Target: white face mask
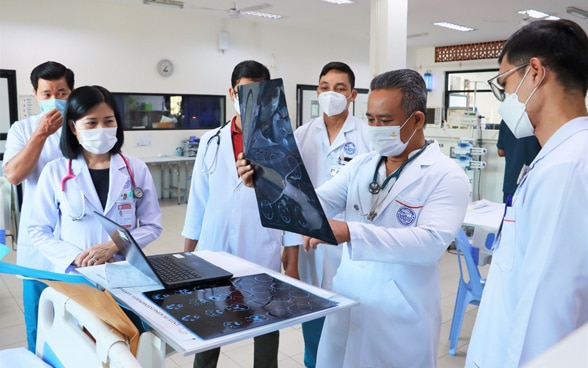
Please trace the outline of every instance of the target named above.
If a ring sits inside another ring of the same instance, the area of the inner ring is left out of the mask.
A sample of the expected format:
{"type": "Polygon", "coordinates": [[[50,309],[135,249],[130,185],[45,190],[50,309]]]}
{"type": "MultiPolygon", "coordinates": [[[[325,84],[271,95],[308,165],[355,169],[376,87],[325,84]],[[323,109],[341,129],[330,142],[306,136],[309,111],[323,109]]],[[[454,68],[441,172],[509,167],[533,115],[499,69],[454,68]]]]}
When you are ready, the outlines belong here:
{"type": "Polygon", "coordinates": [[[240,107],[239,100],[237,96],[234,96],[234,102],[233,100],[234,105],[234,109],[235,109],[237,115],[240,115],[240,107]]]}
{"type": "Polygon", "coordinates": [[[545,75],[545,70],[543,77],[539,83],[531,93],[525,103],[520,102],[518,98],[517,93],[530,69],[529,67],[525,73],[515,92],[512,94],[505,93],[505,98],[499,107],[498,111],[504,121],[515,137],[518,139],[531,136],[534,134],[534,128],[526,111],[526,106],[542,82],[545,75]]]}
{"type": "Polygon", "coordinates": [[[403,143],[400,137],[400,131],[406,124],[414,114],[414,111],[401,126],[374,126],[368,125],[366,132],[366,134],[374,149],[382,156],[388,157],[391,156],[396,156],[402,154],[410,141],[416,132],[416,128],[415,130],[407,141],[403,143]]]}
{"type": "Polygon", "coordinates": [[[80,143],[85,150],[95,154],[103,154],[109,152],[116,143],[117,139],[116,135],[117,127],[105,128],[83,129],[78,129],[80,143]]]}
{"type": "Polygon", "coordinates": [[[330,91],[319,93],[318,98],[319,104],[323,112],[329,116],[340,115],[347,107],[348,98],[341,94],[336,92],[330,91]]]}

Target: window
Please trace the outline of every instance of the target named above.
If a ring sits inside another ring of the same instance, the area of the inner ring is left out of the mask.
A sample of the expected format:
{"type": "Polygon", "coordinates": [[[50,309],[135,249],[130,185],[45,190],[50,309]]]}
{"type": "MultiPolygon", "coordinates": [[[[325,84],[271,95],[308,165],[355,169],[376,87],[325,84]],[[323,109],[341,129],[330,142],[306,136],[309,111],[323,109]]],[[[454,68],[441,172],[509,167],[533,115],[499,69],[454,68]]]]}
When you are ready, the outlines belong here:
{"type": "Polygon", "coordinates": [[[446,94],[445,92],[446,119],[448,126],[460,126],[457,116],[463,116],[464,112],[482,116],[481,122],[486,125],[493,124],[497,125],[492,128],[498,128],[501,119],[498,110],[500,103],[494,96],[486,81],[497,74],[498,69],[483,69],[485,70],[455,71],[446,72],[445,77],[446,94]]]}
{"type": "Polygon", "coordinates": [[[218,95],[192,95],[170,94],[124,93],[113,93],[120,110],[123,126],[126,130],[147,129],[209,129],[221,126],[225,119],[225,107],[226,97],[218,95]]]}

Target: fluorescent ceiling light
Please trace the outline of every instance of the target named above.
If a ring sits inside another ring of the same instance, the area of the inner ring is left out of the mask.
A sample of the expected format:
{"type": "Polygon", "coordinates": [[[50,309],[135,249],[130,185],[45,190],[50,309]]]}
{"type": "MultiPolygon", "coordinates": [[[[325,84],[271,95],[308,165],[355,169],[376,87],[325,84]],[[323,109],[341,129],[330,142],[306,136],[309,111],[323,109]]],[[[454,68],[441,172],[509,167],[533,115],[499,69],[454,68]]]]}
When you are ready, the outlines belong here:
{"type": "Polygon", "coordinates": [[[261,12],[253,11],[242,11],[241,14],[249,15],[252,16],[256,16],[271,19],[279,19],[283,18],[283,16],[274,14],[261,12]]]}
{"type": "Polygon", "coordinates": [[[525,15],[526,15],[532,18],[539,19],[556,20],[561,18],[536,10],[532,9],[527,9],[529,10],[524,10],[518,11],[518,14],[525,15]]]}
{"type": "Polygon", "coordinates": [[[331,3],[335,4],[340,5],[352,4],[356,2],[355,1],[349,0],[322,0],[322,1],[331,3]]]}
{"type": "Polygon", "coordinates": [[[588,11],[574,7],[567,7],[566,11],[568,14],[576,16],[584,19],[588,19],[588,11]]]}
{"type": "Polygon", "coordinates": [[[473,31],[476,29],[469,27],[455,24],[447,22],[437,22],[432,24],[434,24],[434,25],[451,29],[464,32],[473,31]]]}
{"type": "Polygon", "coordinates": [[[156,5],[165,6],[176,7],[182,9],[184,5],[183,1],[175,0],[143,0],[143,3],[149,5],[156,5]]]}

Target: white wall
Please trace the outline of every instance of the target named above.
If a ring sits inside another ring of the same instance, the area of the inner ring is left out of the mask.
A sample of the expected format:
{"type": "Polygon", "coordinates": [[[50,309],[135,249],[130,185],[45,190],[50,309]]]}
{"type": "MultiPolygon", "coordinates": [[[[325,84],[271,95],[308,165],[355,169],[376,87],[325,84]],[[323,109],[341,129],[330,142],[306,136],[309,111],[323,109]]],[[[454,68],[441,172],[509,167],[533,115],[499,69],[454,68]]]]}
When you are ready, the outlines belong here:
{"type": "MultiPolygon", "coordinates": [[[[47,60],[58,60],[75,71],[77,85],[100,84],[114,92],[217,94],[226,95],[230,85],[230,75],[235,64],[246,59],[255,59],[268,66],[273,78],[283,78],[292,121],[295,121],[295,84],[316,84],[321,67],[331,60],[342,60],[349,64],[356,74],[357,86],[363,88],[369,87],[369,41],[296,29],[284,29],[275,21],[260,20],[255,26],[238,19],[216,20],[198,16],[194,11],[150,6],[142,6],[70,0],[49,1],[43,0],[0,0],[0,68],[17,70],[17,88],[19,95],[30,94],[32,89],[29,79],[30,72],[36,65],[47,60]],[[175,72],[170,78],[158,76],[155,68],[157,61],[166,57],[175,63],[175,72]],[[230,33],[229,49],[223,54],[218,49],[218,33],[221,29],[230,33]]],[[[201,135],[203,131],[153,132],[127,132],[125,151],[142,157],[145,151],[169,154],[174,153],[180,139],[193,135],[201,135]],[[136,148],[136,134],[151,134],[153,146],[136,148]]],[[[227,115],[232,116],[233,108],[227,98],[227,115]]]]}
{"type": "MultiPolygon", "coordinates": [[[[332,34],[282,27],[279,22],[262,20],[252,26],[241,19],[216,20],[207,18],[187,9],[183,10],[92,1],[62,0],[57,1],[35,0],[0,0],[0,69],[16,69],[18,95],[30,95],[32,88],[29,80],[30,70],[40,63],[49,60],[60,61],[75,71],[76,86],[99,84],[114,92],[210,94],[226,94],[230,85],[230,74],[235,64],[246,59],[255,59],[267,65],[274,78],[283,78],[292,122],[295,122],[296,105],[295,84],[316,84],[321,67],[329,61],[340,60],[350,64],[356,75],[356,87],[367,88],[372,77],[369,73],[369,40],[360,38],[339,37],[334,29],[332,34]],[[171,59],[175,65],[175,73],[169,78],[160,77],[156,70],[156,62],[163,58],[171,59]],[[223,54],[218,49],[218,32],[222,30],[229,32],[229,49],[223,54]]],[[[487,60],[451,63],[434,63],[434,48],[407,50],[407,66],[420,72],[431,71],[435,82],[434,91],[429,93],[428,107],[443,106],[444,72],[448,70],[466,70],[498,67],[496,60],[487,60]]],[[[180,130],[176,131],[127,131],[124,152],[139,157],[152,157],[158,155],[173,155],[181,140],[192,135],[202,136],[203,130],[180,130]],[[139,138],[151,140],[151,146],[136,146],[139,138]]],[[[227,98],[227,115],[232,116],[233,107],[227,98]]],[[[501,183],[502,177],[496,177],[495,183],[501,183]]]]}

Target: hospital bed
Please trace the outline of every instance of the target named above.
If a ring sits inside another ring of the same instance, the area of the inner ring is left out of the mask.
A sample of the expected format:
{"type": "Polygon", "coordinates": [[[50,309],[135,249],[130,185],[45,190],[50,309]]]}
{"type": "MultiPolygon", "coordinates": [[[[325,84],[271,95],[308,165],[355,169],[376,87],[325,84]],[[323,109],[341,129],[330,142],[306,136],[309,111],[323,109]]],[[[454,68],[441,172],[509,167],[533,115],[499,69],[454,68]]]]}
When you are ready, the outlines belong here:
{"type": "Polygon", "coordinates": [[[80,367],[139,368],[143,367],[155,368],[164,367],[166,344],[149,331],[140,335],[137,357],[133,356],[125,340],[115,333],[106,324],[75,301],[48,286],[43,292],[40,300],[37,342],[37,355],[54,367],[80,367]]]}

